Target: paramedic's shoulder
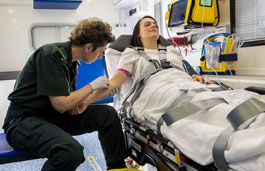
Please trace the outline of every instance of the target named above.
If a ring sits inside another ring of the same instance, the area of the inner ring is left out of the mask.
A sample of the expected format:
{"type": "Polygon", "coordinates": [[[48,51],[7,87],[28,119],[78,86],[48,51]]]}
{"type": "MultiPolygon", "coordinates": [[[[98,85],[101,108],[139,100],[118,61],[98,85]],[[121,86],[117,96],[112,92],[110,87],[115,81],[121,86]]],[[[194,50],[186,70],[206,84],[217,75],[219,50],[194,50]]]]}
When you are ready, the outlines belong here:
{"type": "Polygon", "coordinates": [[[117,68],[122,69],[123,69],[131,73],[132,72],[134,63],[139,60],[139,56],[140,58],[138,51],[137,51],[134,49],[130,47],[127,47],[122,54],[119,62],[119,67],[117,68]]]}
{"type": "Polygon", "coordinates": [[[38,61],[44,60],[46,61],[45,63],[49,62],[48,61],[52,62],[52,61],[56,63],[66,63],[67,59],[67,55],[64,48],[63,43],[53,43],[51,44],[46,44],[37,49],[34,54],[36,63],[38,61]]]}

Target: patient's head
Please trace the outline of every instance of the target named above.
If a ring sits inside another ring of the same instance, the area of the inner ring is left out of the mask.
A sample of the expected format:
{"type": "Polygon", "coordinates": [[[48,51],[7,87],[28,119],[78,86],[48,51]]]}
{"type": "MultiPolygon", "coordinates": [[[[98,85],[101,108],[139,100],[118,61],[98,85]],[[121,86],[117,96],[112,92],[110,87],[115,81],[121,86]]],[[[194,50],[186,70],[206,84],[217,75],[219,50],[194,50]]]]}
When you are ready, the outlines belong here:
{"type": "Polygon", "coordinates": [[[156,21],[153,17],[149,16],[145,16],[139,20],[136,24],[134,28],[132,37],[131,44],[133,46],[141,47],[145,47],[145,44],[152,42],[153,43],[158,44],[160,43],[159,38],[159,31],[158,26],[156,21]]]}

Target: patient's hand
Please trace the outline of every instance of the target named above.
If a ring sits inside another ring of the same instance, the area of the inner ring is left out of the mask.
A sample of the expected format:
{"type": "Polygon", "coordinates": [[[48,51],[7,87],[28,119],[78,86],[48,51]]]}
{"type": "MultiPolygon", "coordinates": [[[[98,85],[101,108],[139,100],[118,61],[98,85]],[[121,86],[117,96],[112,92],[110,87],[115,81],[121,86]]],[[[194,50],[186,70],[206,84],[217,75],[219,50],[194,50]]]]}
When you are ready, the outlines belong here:
{"type": "Polygon", "coordinates": [[[204,77],[201,75],[197,74],[193,74],[192,77],[193,80],[196,81],[201,82],[199,83],[204,84],[204,77]]]}
{"type": "Polygon", "coordinates": [[[202,84],[214,84],[214,82],[208,79],[207,80],[207,76],[206,79],[204,76],[197,74],[193,74],[192,77],[193,80],[196,81],[200,82],[202,84]]]}

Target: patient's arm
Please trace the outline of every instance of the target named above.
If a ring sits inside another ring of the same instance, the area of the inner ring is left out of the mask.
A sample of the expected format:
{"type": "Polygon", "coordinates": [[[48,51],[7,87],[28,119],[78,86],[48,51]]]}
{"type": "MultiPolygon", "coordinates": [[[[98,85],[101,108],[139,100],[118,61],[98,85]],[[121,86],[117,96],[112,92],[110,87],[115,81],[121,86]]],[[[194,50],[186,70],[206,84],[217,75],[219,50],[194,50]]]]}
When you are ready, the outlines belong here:
{"type": "Polygon", "coordinates": [[[94,92],[85,99],[78,105],[73,108],[70,112],[70,114],[75,115],[77,115],[83,113],[89,105],[97,101],[106,97],[110,96],[111,92],[114,88],[120,88],[121,86],[126,80],[128,76],[124,73],[120,71],[116,71],[116,72],[112,78],[110,79],[110,83],[109,88],[103,89],[98,90],[94,92]]]}
{"type": "Polygon", "coordinates": [[[127,77],[128,76],[124,73],[120,71],[116,71],[114,75],[110,80],[110,84],[108,89],[101,89],[94,92],[85,99],[84,102],[88,105],[89,105],[103,98],[110,96],[112,89],[116,88],[120,88],[122,84],[126,81],[127,77]]]}

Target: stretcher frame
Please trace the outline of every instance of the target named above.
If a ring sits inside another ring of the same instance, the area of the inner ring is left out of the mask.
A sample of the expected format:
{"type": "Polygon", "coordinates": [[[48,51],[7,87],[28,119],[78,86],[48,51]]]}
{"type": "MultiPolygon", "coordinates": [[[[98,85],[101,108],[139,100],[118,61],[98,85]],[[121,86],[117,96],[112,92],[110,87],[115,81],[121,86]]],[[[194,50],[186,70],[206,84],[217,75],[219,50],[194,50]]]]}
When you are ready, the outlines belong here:
{"type": "Polygon", "coordinates": [[[125,113],[119,113],[120,115],[124,131],[126,146],[130,157],[139,164],[143,165],[147,163],[151,164],[156,167],[159,171],[176,170],[183,171],[187,170],[210,171],[216,171],[217,169],[214,164],[206,165],[208,166],[203,166],[195,162],[186,156],[169,140],[160,135],[152,129],[142,126],[131,118],[127,117],[125,113]]]}
{"type": "MultiPolygon", "coordinates": [[[[142,126],[131,118],[129,113],[124,112],[119,112],[123,126],[126,143],[126,146],[129,152],[129,156],[139,164],[143,165],[147,163],[154,165],[159,171],[174,170],[183,171],[187,170],[208,171],[216,171],[218,170],[214,163],[204,166],[197,163],[183,154],[171,141],[158,134],[157,132],[149,128],[142,126]]],[[[249,87],[245,89],[260,94],[265,94],[265,89],[258,87],[249,87]]]]}

